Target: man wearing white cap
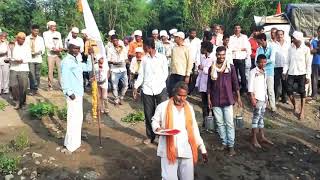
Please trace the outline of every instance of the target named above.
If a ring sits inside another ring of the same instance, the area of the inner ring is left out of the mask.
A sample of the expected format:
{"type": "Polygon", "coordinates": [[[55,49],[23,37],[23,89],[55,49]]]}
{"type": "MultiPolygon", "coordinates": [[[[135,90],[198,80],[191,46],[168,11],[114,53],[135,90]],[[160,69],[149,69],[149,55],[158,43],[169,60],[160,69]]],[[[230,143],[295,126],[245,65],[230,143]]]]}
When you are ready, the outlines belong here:
{"type": "Polygon", "coordinates": [[[134,41],[132,41],[129,45],[128,56],[130,61],[135,55],[135,49],[138,47],[143,47],[142,32],[141,30],[137,30],[135,31],[134,32],[134,37],[135,37],[134,41]]]}
{"type": "Polygon", "coordinates": [[[172,58],[170,68],[171,73],[169,78],[168,87],[167,86],[168,90],[169,97],[173,96],[172,92],[174,85],[180,81],[183,81],[188,84],[189,84],[190,76],[193,66],[193,62],[191,58],[190,57],[190,49],[184,44],[185,34],[182,32],[178,32],[174,34],[175,41],[177,45],[172,49],[172,58]]]}
{"type": "Polygon", "coordinates": [[[23,108],[21,107],[25,105],[26,100],[26,96],[28,85],[28,78],[29,68],[28,63],[31,59],[31,51],[30,46],[25,43],[26,34],[22,32],[19,32],[16,36],[16,42],[12,51],[11,51],[9,56],[11,57],[10,61],[10,84],[12,96],[15,103],[15,109],[18,109],[23,108]]]}
{"type": "Polygon", "coordinates": [[[0,32],[0,94],[2,93],[6,94],[9,93],[9,64],[5,63],[4,60],[7,59],[8,55],[8,42],[5,37],[4,34],[4,32],[0,32]]]}
{"type": "Polygon", "coordinates": [[[133,85],[135,80],[137,79],[139,70],[141,66],[141,63],[144,51],[142,47],[137,47],[135,51],[136,51],[136,56],[132,58],[132,61],[131,59],[129,70],[130,68],[130,77],[131,75],[130,79],[131,81],[129,82],[133,85]]]}
{"type": "Polygon", "coordinates": [[[169,29],[170,38],[171,42],[174,43],[175,43],[174,38],[174,34],[178,32],[178,30],[174,28],[170,30],[169,29]]]}
{"type": "MultiPolygon", "coordinates": [[[[153,114],[154,116],[155,110],[157,105],[166,100],[166,90],[165,92],[166,84],[166,80],[168,75],[168,71],[167,60],[165,55],[158,53],[155,48],[155,43],[153,39],[149,38],[144,43],[144,49],[147,54],[143,58],[139,72],[138,78],[134,85],[133,96],[136,100],[137,96],[137,89],[142,85],[142,100],[144,108],[145,121],[146,129],[146,134],[149,139],[153,143],[156,137],[152,129],[151,123],[153,114]]],[[[145,143],[149,143],[146,140],[145,143]]]]}
{"type": "Polygon", "coordinates": [[[157,52],[163,54],[165,54],[165,49],[162,43],[159,39],[159,31],[156,29],[152,31],[152,38],[154,39],[157,52]]]}
{"type": "Polygon", "coordinates": [[[80,52],[81,54],[84,50],[84,42],[82,38],[78,37],[79,31],[80,30],[76,27],[73,27],[70,32],[68,36],[65,40],[65,48],[68,49],[69,42],[71,39],[75,39],[75,40],[79,41],[80,47],[80,52]]]}
{"type": "Polygon", "coordinates": [[[78,56],[80,52],[80,48],[81,44],[75,39],[70,39],[68,47],[68,53],[61,63],[62,79],[61,83],[63,92],[66,98],[67,104],[67,129],[64,142],[64,146],[71,152],[75,151],[77,149],[81,146],[81,133],[83,118],[83,96],[84,92],[83,83],[83,71],[91,71],[92,69],[91,59],[89,57],[86,63],[82,63],[77,60],[77,56],[78,56]]]}
{"type": "Polygon", "coordinates": [[[47,50],[48,60],[48,86],[49,90],[52,90],[53,84],[53,73],[55,65],[57,66],[58,74],[58,78],[59,84],[60,86],[61,77],[60,64],[61,58],[60,60],[61,55],[61,51],[63,51],[63,46],[60,32],[56,31],[56,24],[54,21],[50,21],[46,24],[49,30],[43,33],[43,36],[47,50]]]}
{"type": "Polygon", "coordinates": [[[162,43],[164,47],[164,53],[165,51],[164,55],[167,57],[168,61],[168,65],[170,65],[171,57],[172,49],[174,46],[174,42],[173,44],[170,40],[169,42],[169,37],[166,30],[161,30],[160,32],[160,36],[162,43]]]}
{"type": "Polygon", "coordinates": [[[44,40],[39,34],[38,36],[40,27],[37,25],[32,25],[31,28],[31,33],[30,35],[26,37],[26,41],[25,43],[30,46],[32,55],[32,58],[29,63],[29,67],[30,71],[29,76],[29,81],[31,93],[31,95],[37,94],[38,88],[40,84],[40,75],[42,59],[42,55],[43,55],[45,51],[45,47],[44,40]]]}
{"type": "Polygon", "coordinates": [[[292,35],[292,44],[289,49],[287,59],[284,65],[283,72],[284,77],[287,79],[287,85],[288,83],[287,91],[289,98],[292,103],[294,107],[294,113],[298,116],[300,120],[304,120],[304,110],[306,93],[305,90],[305,84],[308,84],[310,81],[309,77],[311,76],[311,66],[310,49],[304,44],[304,40],[303,33],[298,31],[294,31],[292,35]],[[300,95],[301,99],[301,109],[300,114],[297,110],[297,107],[295,99],[293,95],[294,89],[294,83],[298,83],[298,87],[297,91],[300,95]]]}

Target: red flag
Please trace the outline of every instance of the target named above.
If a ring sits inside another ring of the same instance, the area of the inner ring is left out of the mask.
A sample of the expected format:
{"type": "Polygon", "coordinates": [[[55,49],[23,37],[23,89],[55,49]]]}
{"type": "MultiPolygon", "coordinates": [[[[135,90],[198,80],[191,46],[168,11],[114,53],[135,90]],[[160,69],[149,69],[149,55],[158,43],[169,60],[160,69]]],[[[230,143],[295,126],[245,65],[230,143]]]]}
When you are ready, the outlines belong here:
{"type": "Polygon", "coordinates": [[[279,0],[276,11],[276,15],[283,13],[281,11],[281,4],[279,0]]]}

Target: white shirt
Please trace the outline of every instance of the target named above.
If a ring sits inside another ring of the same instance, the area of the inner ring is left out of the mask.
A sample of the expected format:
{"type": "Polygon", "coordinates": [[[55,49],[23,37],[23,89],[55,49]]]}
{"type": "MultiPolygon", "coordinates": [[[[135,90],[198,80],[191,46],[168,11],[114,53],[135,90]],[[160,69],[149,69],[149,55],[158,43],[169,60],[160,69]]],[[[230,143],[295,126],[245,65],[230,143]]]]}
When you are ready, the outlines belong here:
{"type": "Polygon", "coordinates": [[[283,74],[289,73],[287,74],[289,75],[307,75],[307,77],[311,75],[311,64],[312,62],[310,56],[311,56],[310,49],[302,43],[299,48],[295,48],[297,47],[293,44],[289,47],[287,60],[286,61],[283,70],[283,74]]]}
{"type": "Polygon", "coordinates": [[[96,76],[97,82],[102,82],[104,81],[104,83],[100,84],[98,83],[98,87],[99,86],[105,89],[108,89],[108,70],[109,72],[108,64],[104,62],[101,69],[100,67],[99,69],[99,66],[97,62],[94,66],[94,68],[96,76]]]}
{"type": "Polygon", "coordinates": [[[219,46],[223,46],[223,34],[218,33],[216,37],[216,40],[215,45],[219,47],[219,46]]]}
{"type": "Polygon", "coordinates": [[[10,70],[17,71],[29,71],[29,67],[28,63],[32,58],[31,54],[31,50],[29,46],[25,43],[22,45],[18,45],[18,43],[16,42],[12,52],[12,58],[15,60],[20,60],[24,61],[20,64],[11,63],[10,68],[10,70]]]}
{"type": "Polygon", "coordinates": [[[56,56],[56,54],[52,54],[51,51],[52,50],[54,49],[52,48],[63,48],[63,46],[60,32],[56,31],[49,31],[51,30],[47,31],[43,33],[43,37],[45,42],[45,45],[48,51],[48,56],[56,56]]]}
{"type": "Polygon", "coordinates": [[[137,79],[134,85],[134,88],[137,89],[142,85],[142,90],[144,94],[151,95],[157,95],[161,93],[166,86],[166,80],[168,76],[168,62],[166,56],[162,54],[158,53],[156,53],[154,57],[152,57],[148,54],[143,57],[140,65],[139,74],[137,79]]]}
{"type": "Polygon", "coordinates": [[[250,57],[251,53],[251,46],[250,44],[247,36],[243,34],[239,34],[241,35],[238,38],[236,35],[232,35],[230,38],[229,43],[228,45],[232,52],[233,56],[232,58],[235,59],[245,59],[249,57],[250,57]],[[247,50],[245,51],[241,51],[242,48],[244,48],[247,50]]]}
{"type": "Polygon", "coordinates": [[[196,37],[193,39],[186,38],[184,42],[185,42],[185,45],[189,47],[190,51],[190,57],[193,62],[193,63],[197,63],[200,64],[201,48],[201,40],[198,38],[196,37]]]}
{"type": "Polygon", "coordinates": [[[265,72],[256,67],[250,71],[248,83],[248,92],[253,93],[256,99],[260,101],[266,101],[267,99],[267,90],[266,77],[265,72]]]}
{"type": "MultiPolygon", "coordinates": [[[[192,158],[192,152],[191,147],[188,141],[188,135],[186,127],[185,116],[184,108],[179,111],[173,104],[173,128],[180,130],[180,134],[174,135],[174,143],[176,147],[177,157],[186,158],[192,158]]],[[[166,113],[169,100],[167,100],[158,105],[155,112],[154,116],[152,118],[152,127],[154,132],[160,127],[165,129],[166,125],[166,113]]],[[[191,112],[194,135],[196,143],[200,149],[202,154],[207,152],[203,141],[200,135],[198,125],[196,120],[194,111],[192,106],[188,103],[191,112]]],[[[158,157],[167,157],[166,140],[166,136],[159,136],[159,142],[157,152],[158,157]]]]}
{"type": "Polygon", "coordinates": [[[69,38],[65,39],[65,47],[67,50],[69,43],[69,41],[72,39],[74,39],[78,41],[80,45],[80,51],[81,53],[84,52],[84,42],[82,38],[78,37],[74,38],[72,36],[69,38]]]}
{"type": "Polygon", "coordinates": [[[136,57],[133,57],[131,61],[129,69],[130,69],[130,73],[134,73],[132,74],[138,73],[141,66],[141,64],[142,58],[140,61],[140,66],[137,65],[138,62],[136,57]]]}
{"type": "MultiPolygon", "coordinates": [[[[8,52],[8,42],[6,41],[2,42],[0,42],[0,54],[8,52]]],[[[7,56],[0,57],[0,65],[4,65],[7,63],[4,62],[5,58],[6,60],[8,56],[6,55],[7,56]]]]}
{"type": "Polygon", "coordinates": [[[108,54],[108,57],[107,58],[109,62],[120,62],[123,64],[119,65],[111,65],[110,70],[112,72],[118,73],[127,71],[126,70],[126,65],[125,67],[126,62],[125,62],[127,58],[127,52],[125,47],[120,45],[121,48],[122,46],[122,49],[119,54],[113,45],[109,48],[107,56],[108,54]]]}
{"type": "Polygon", "coordinates": [[[275,68],[280,67],[284,67],[284,65],[288,55],[288,51],[290,46],[290,43],[286,41],[285,40],[282,46],[279,42],[277,42],[274,44],[274,48],[273,48],[275,51],[275,68]]]}
{"type": "MultiPolygon", "coordinates": [[[[32,58],[30,61],[30,62],[37,63],[42,63],[42,55],[43,55],[45,51],[45,47],[44,40],[41,36],[37,36],[34,41],[35,41],[34,48],[34,53],[40,53],[40,54],[33,57],[32,58]]],[[[32,52],[32,40],[33,36],[31,35],[30,35],[26,37],[25,44],[29,46],[32,52]]]]}

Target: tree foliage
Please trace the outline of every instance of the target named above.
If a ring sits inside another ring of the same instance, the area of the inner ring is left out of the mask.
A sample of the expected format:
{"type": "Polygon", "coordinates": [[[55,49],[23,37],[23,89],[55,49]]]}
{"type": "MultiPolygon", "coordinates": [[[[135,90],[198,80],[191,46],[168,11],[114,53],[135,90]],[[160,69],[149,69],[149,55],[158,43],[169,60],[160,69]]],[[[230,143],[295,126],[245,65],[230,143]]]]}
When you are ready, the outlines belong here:
{"type": "MultiPolygon", "coordinates": [[[[120,36],[130,35],[135,29],[141,29],[147,37],[147,33],[155,28],[168,30],[172,28],[176,28],[185,31],[192,27],[201,30],[213,23],[218,23],[224,25],[230,32],[234,23],[240,23],[247,33],[253,21],[253,15],[269,15],[274,14],[278,0],[272,0],[268,1],[262,0],[129,0],[88,0],[101,33],[105,33],[114,28],[120,36]]],[[[46,30],[46,23],[50,20],[56,21],[58,25],[58,29],[65,38],[72,26],[83,28],[84,24],[82,15],[77,9],[76,4],[76,0],[0,0],[0,28],[8,32],[12,36],[19,31],[30,32],[29,27],[34,23],[41,25],[41,31],[46,30]]],[[[301,2],[301,0],[281,0],[283,11],[286,3],[294,3],[301,2]]]]}

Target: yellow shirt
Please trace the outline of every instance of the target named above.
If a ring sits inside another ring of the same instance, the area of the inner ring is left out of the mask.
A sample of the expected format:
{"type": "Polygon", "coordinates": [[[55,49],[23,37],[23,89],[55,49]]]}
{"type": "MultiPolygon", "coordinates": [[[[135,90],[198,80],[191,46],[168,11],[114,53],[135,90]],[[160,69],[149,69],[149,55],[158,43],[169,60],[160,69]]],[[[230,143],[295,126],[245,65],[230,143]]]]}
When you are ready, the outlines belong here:
{"type": "Polygon", "coordinates": [[[175,46],[172,50],[172,59],[170,69],[171,67],[171,74],[176,74],[184,76],[190,76],[193,66],[193,62],[190,58],[189,52],[190,52],[189,48],[183,45],[179,46],[175,46]]]}

